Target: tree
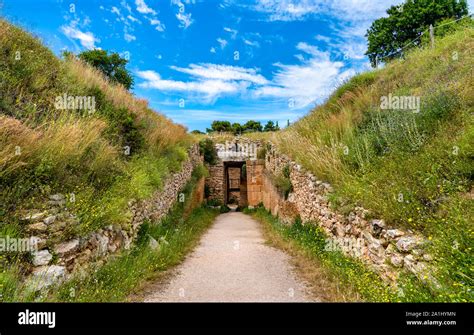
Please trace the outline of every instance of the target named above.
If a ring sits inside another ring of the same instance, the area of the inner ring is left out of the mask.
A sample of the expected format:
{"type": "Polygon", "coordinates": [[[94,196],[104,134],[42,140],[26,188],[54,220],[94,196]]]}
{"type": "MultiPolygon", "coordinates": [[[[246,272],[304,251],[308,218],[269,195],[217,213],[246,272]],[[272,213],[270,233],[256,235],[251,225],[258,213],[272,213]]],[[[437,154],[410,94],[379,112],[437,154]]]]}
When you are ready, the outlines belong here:
{"type": "Polygon", "coordinates": [[[199,142],[200,152],[203,156],[204,157],[204,161],[212,165],[216,163],[218,158],[214,143],[211,139],[207,138],[205,139],[204,139],[199,142]]]}
{"type": "Polygon", "coordinates": [[[267,132],[270,131],[279,131],[278,120],[275,125],[273,121],[268,121],[266,125],[264,127],[263,131],[267,132]]]}
{"type": "Polygon", "coordinates": [[[232,131],[232,127],[230,122],[228,121],[213,121],[211,125],[211,129],[207,128],[207,131],[210,132],[216,131],[219,132],[230,132],[232,131]]]}
{"type": "Polygon", "coordinates": [[[232,124],[232,130],[234,134],[241,134],[243,132],[243,128],[241,124],[237,122],[232,124]]]}
{"type": "Polygon", "coordinates": [[[255,131],[257,132],[261,132],[263,127],[262,126],[260,122],[252,120],[249,120],[243,125],[244,131],[248,131],[251,132],[255,131]]]}
{"type": "MultiPolygon", "coordinates": [[[[439,22],[449,18],[458,19],[468,14],[467,0],[408,0],[404,3],[397,6],[391,6],[387,11],[388,16],[375,20],[367,31],[368,47],[367,54],[374,68],[381,59],[388,60],[400,55],[401,49],[408,44],[421,36],[422,32],[429,28],[430,24],[434,26],[439,22]]],[[[412,44],[417,45],[421,43],[419,39],[412,44]]]]}
{"type": "Polygon", "coordinates": [[[125,67],[128,62],[126,59],[121,57],[118,53],[114,53],[108,54],[108,52],[104,50],[95,49],[82,52],[78,55],[79,59],[80,59],[98,69],[106,76],[112,81],[118,83],[122,84],[127,90],[133,87],[133,78],[130,73],[125,67]]]}

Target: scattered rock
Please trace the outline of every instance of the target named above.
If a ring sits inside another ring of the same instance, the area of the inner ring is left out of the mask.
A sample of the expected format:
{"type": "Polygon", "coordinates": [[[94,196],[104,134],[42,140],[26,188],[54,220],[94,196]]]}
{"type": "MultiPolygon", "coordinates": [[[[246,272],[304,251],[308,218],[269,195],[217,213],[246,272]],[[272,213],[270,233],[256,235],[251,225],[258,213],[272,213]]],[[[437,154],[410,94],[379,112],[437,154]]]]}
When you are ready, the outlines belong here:
{"type": "Polygon", "coordinates": [[[375,220],[371,220],[370,224],[375,235],[380,235],[380,234],[385,227],[385,221],[381,219],[373,219],[375,220]]]}
{"type": "Polygon", "coordinates": [[[409,271],[413,273],[416,273],[416,269],[415,267],[416,261],[413,255],[408,255],[404,257],[404,267],[409,271]]]}
{"type": "Polygon", "coordinates": [[[386,248],[386,253],[388,254],[392,254],[397,253],[397,249],[394,245],[390,243],[386,248]]]}
{"type": "Polygon", "coordinates": [[[108,250],[108,248],[109,238],[100,234],[101,233],[96,233],[94,234],[93,234],[90,241],[98,256],[102,256],[106,254],[108,250]]]}
{"type": "Polygon", "coordinates": [[[418,244],[419,241],[415,237],[411,236],[407,236],[401,238],[397,241],[396,246],[399,251],[405,252],[409,252],[409,251],[414,249],[418,244]]]}
{"type": "Polygon", "coordinates": [[[62,194],[61,194],[57,193],[59,194],[54,194],[49,196],[49,199],[53,201],[60,201],[65,199],[65,196],[62,194]]]}
{"type": "Polygon", "coordinates": [[[42,222],[38,222],[38,223],[31,224],[27,226],[27,231],[31,232],[42,233],[46,231],[47,230],[47,226],[42,222]]]}
{"type": "Polygon", "coordinates": [[[341,223],[337,222],[334,226],[333,229],[333,233],[338,237],[344,237],[345,233],[343,225],[341,223]]]}
{"type": "Polygon", "coordinates": [[[369,244],[373,243],[374,240],[376,240],[369,232],[364,230],[363,232],[362,230],[362,235],[367,242],[369,244]]]}
{"type": "Polygon", "coordinates": [[[33,259],[32,261],[34,266],[39,266],[46,265],[51,261],[52,257],[52,256],[48,250],[43,250],[36,252],[37,251],[32,252],[33,259]]]}
{"type": "Polygon", "coordinates": [[[369,256],[375,263],[380,264],[384,262],[385,256],[385,251],[379,240],[374,239],[369,245],[368,248],[369,252],[369,256]]]}
{"type": "Polygon", "coordinates": [[[50,265],[52,266],[43,266],[38,268],[34,270],[31,277],[28,282],[27,287],[34,290],[34,291],[38,291],[57,283],[61,282],[65,277],[66,270],[64,266],[50,265]]]}
{"type": "Polygon", "coordinates": [[[396,254],[391,256],[390,261],[392,265],[398,268],[401,268],[403,266],[403,262],[404,262],[403,256],[396,254]]]}
{"type": "Polygon", "coordinates": [[[47,212],[45,211],[43,212],[26,215],[25,217],[21,218],[21,220],[26,221],[34,221],[43,219],[47,214],[47,212]]]}
{"type": "Polygon", "coordinates": [[[37,236],[31,236],[29,239],[29,244],[32,249],[38,250],[44,248],[46,245],[46,241],[43,239],[37,236]]]}
{"type": "Polygon", "coordinates": [[[52,224],[56,219],[57,218],[56,215],[52,215],[47,217],[42,221],[47,225],[52,224]]]}
{"type": "Polygon", "coordinates": [[[153,250],[157,249],[158,247],[159,249],[159,244],[154,238],[150,236],[149,239],[149,247],[153,250]]]}
{"type": "Polygon", "coordinates": [[[405,233],[403,231],[396,229],[389,229],[391,230],[387,230],[386,234],[389,238],[394,239],[398,237],[403,236],[405,233]]]}
{"type": "Polygon", "coordinates": [[[60,244],[56,246],[54,250],[56,254],[60,257],[63,257],[72,253],[77,250],[77,249],[79,245],[79,239],[74,239],[60,244]]]}
{"type": "Polygon", "coordinates": [[[424,260],[428,262],[434,261],[433,260],[433,256],[429,254],[424,254],[423,257],[424,260]]]}

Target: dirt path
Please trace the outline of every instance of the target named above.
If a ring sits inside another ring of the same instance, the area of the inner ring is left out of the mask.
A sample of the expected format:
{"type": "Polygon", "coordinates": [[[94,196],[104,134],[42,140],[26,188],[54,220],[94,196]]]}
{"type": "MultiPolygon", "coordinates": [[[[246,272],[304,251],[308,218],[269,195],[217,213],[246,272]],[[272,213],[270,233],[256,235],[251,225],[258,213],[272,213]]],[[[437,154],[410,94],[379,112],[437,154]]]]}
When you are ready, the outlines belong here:
{"type": "Polygon", "coordinates": [[[198,246],[175,271],[168,282],[151,284],[146,291],[144,300],[148,302],[169,301],[187,301],[234,302],[249,301],[253,302],[272,301],[287,302],[310,301],[305,282],[297,278],[289,261],[289,256],[283,252],[267,245],[259,228],[259,224],[249,216],[238,212],[231,212],[218,216],[214,224],[204,236],[198,246]]]}

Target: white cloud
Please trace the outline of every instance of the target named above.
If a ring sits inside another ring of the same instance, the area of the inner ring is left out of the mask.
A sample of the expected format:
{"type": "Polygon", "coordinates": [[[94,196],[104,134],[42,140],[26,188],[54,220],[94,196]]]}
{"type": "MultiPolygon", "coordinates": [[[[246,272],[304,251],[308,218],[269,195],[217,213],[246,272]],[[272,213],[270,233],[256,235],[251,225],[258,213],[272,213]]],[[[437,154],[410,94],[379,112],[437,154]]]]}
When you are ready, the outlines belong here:
{"type": "Polygon", "coordinates": [[[176,14],[176,18],[180,21],[180,23],[179,27],[186,29],[194,22],[192,18],[190,17],[192,16],[191,13],[185,14],[180,12],[176,14]]]}
{"type": "Polygon", "coordinates": [[[124,33],[124,39],[128,42],[130,42],[136,40],[136,36],[132,35],[128,33],[124,33]]]}
{"type": "Polygon", "coordinates": [[[246,68],[235,66],[206,63],[204,64],[191,64],[186,68],[171,66],[170,68],[179,72],[185,73],[197,78],[216,79],[227,81],[231,81],[235,80],[240,81],[246,81],[261,85],[269,83],[263,76],[257,73],[257,69],[251,68],[246,68]]]}
{"type": "Polygon", "coordinates": [[[165,25],[161,23],[161,21],[157,19],[150,19],[150,24],[154,26],[156,26],[156,28],[155,29],[161,32],[163,32],[165,29],[165,25]]]}
{"type": "Polygon", "coordinates": [[[91,32],[83,32],[77,28],[73,26],[69,25],[70,26],[63,26],[62,25],[61,30],[65,35],[71,39],[78,40],[82,46],[88,49],[92,49],[96,48],[95,44],[99,42],[100,42],[100,40],[94,36],[95,35],[91,32]]]}
{"type": "Polygon", "coordinates": [[[339,83],[355,74],[355,70],[349,69],[344,69],[344,63],[337,61],[331,61],[328,52],[322,52],[316,47],[303,42],[297,44],[296,48],[310,56],[309,60],[304,60],[303,56],[299,55],[298,59],[302,60],[302,63],[297,65],[287,65],[279,63],[274,64],[278,69],[274,75],[271,84],[260,87],[254,93],[256,97],[263,97],[267,96],[271,97],[288,99],[288,101],[292,100],[295,108],[302,108],[322,101],[339,83]]]}
{"type": "Polygon", "coordinates": [[[111,9],[111,12],[117,14],[119,16],[121,16],[120,10],[116,7],[114,5],[111,9]]]}
{"type": "Polygon", "coordinates": [[[216,53],[216,49],[213,47],[211,47],[210,50],[211,53],[216,53]]]}
{"type": "Polygon", "coordinates": [[[128,15],[127,17],[130,21],[135,22],[139,22],[141,21],[131,15],[128,15]]]}
{"type": "Polygon", "coordinates": [[[199,94],[203,96],[204,101],[211,102],[221,95],[226,94],[236,93],[245,89],[248,84],[245,82],[229,82],[221,80],[205,80],[187,81],[189,82],[162,79],[158,73],[149,70],[147,71],[138,71],[137,75],[146,81],[138,85],[141,87],[146,88],[156,89],[164,91],[182,92],[186,92],[190,94],[199,94]]]}
{"type": "Polygon", "coordinates": [[[180,92],[186,92],[190,95],[198,95],[200,99],[208,102],[212,102],[221,95],[242,93],[246,92],[253,85],[261,85],[269,83],[263,76],[257,73],[257,69],[238,67],[228,65],[208,64],[192,64],[185,68],[170,66],[173,70],[190,75],[189,81],[182,81],[162,79],[158,73],[150,70],[137,72],[137,76],[145,80],[139,86],[145,88],[158,89],[163,91],[180,92]]]}
{"type": "Polygon", "coordinates": [[[260,46],[259,42],[255,41],[251,41],[247,39],[244,39],[244,43],[247,45],[251,46],[260,47],[260,46]]]}
{"type": "MultiPolygon", "coordinates": [[[[191,13],[185,13],[186,6],[185,6],[181,0],[171,0],[171,3],[177,6],[178,6],[178,12],[176,15],[176,17],[180,23],[179,26],[181,28],[186,29],[194,22],[191,16],[192,16],[191,13]]],[[[196,2],[193,0],[184,0],[184,1],[187,5],[191,4],[193,4],[196,2]]]]}
{"type": "Polygon", "coordinates": [[[275,63],[276,70],[271,81],[259,73],[259,69],[209,63],[191,64],[186,67],[170,66],[172,70],[188,75],[188,79],[183,81],[179,80],[164,79],[155,71],[140,71],[136,74],[145,81],[138,85],[144,88],[156,89],[172,92],[186,92],[189,98],[196,98],[202,102],[211,102],[223,95],[240,94],[255,99],[269,98],[278,100],[293,101],[295,110],[321,102],[341,83],[356,73],[356,68],[347,68],[343,62],[331,60],[330,53],[321,51],[316,46],[303,42],[296,44],[296,49],[302,53],[295,55],[301,62],[297,64],[289,64],[275,63]]]}
{"type": "Polygon", "coordinates": [[[299,42],[296,47],[297,49],[306,53],[312,56],[322,60],[329,60],[329,53],[320,51],[316,46],[310,45],[305,42],[299,42]]]}
{"type": "Polygon", "coordinates": [[[221,48],[222,49],[223,49],[227,46],[228,42],[225,40],[221,38],[217,38],[217,42],[218,42],[221,48]]]}
{"type": "Polygon", "coordinates": [[[318,34],[318,36],[317,34],[314,38],[319,41],[323,41],[324,42],[329,43],[331,39],[329,37],[318,34]]]}
{"type": "Polygon", "coordinates": [[[132,12],[132,10],[129,4],[124,0],[122,0],[120,3],[122,7],[126,9],[128,12],[129,13],[131,14],[132,12]]]}
{"type": "Polygon", "coordinates": [[[224,27],[224,31],[225,31],[231,34],[231,38],[234,39],[235,39],[238,32],[237,30],[226,27],[224,27]]]}
{"type": "Polygon", "coordinates": [[[330,15],[348,21],[358,21],[373,20],[384,15],[385,11],[391,6],[403,2],[403,0],[333,0],[331,1],[325,0],[257,0],[252,9],[267,15],[267,20],[274,21],[289,21],[302,20],[314,15],[321,14],[330,15]]]}
{"type": "Polygon", "coordinates": [[[156,13],[154,10],[147,6],[147,5],[144,0],[135,0],[136,8],[136,9],[139,13],[146,14],[151,14],[155,15],[156,13]]]}

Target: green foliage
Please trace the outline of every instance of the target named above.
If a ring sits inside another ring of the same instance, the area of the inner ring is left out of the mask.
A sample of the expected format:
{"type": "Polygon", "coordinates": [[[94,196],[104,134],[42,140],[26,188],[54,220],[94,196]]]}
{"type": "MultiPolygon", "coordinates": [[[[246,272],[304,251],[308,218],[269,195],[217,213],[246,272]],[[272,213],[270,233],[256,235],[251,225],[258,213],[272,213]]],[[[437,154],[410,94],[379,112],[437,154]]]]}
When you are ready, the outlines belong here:
{"type": "Polygon", "coordinates": [[[266,132],[273,131],[277,131],[280,129],[277,121],[276,124],[272,121],[268,121],[264,128],[261,123],[262,122],[252,120],[248,120],[245,124],[241,125],[240,123],[232,123],[232,124],[228,121],[212,121],[211,128],[207,128],[207,133],[218,132],[224,132],[233,133],[234,135],[241,134],[247,132],[247,133],[252,132],[260,132],[264,131],[266,132]]]}
{"type": "MultiPolygon", "coordinates": [[[[158,222],[152,222],[144,223],[141,227],[136,241],[130,251],[124,251],[101,266],[93,265],[87,277],[77,275],[70,280],[51,289],[48,294],[38,298],[29,294],[23,285],[19,283],[20,271],[15,267],[0,272],[0,294],[3,301],[55,301],[78,302],[108,302],[123,301],[145,281],[181,262],[187,254],[195,245],[204,231],[211,225],[218,214],[217,210],[198,206],[193,195],[198,180],[207,174],[204,167],[200,166],[193,171],[192,177],[183,190],[185,203],[177,202],[165,218],[158,222]],[[159,248],[153,249],[149,247],[150,237],[159,242],[159,248]]],[[[115,199],[110,199],[110,203],[115,203],[115,199]]]]}
{"type": "Polygon", "coordinates": [[[278,125],[278,120],[276,124],[272,121],[268,121],[266,125],[264,126],[263,131],[267,132],[272,131],[278,131],[280,129],[278,125]]]}
{"type": "MultiPolygon", "coordinates": [[[[390,7],[387,11],[388,16],[376,20],[372,24],[367,33],[368,43],[368,49],[366,53],[374,67],[376,64],[376,60],[385,57],[389,59],[399,56],[398,52],[410,42],[421,36],[422,32],[426,30],[431,23],[434,26],[438,23],[446,19],[451,18],[458,19],[468,14],[467,0],[408,0],[400,5],[390,7]]],[[[421,42],[417,40],[413,45],[417,45],[421,42]]]]}
{"type": "Polygon", "coordinates": [[[293,186],[291,182],[290,175],[290,169],[289,165],[285,165],[282,169],[281,173],[277,174],[277,175],[272,177],[273,181],[273,183],[278,190],[284,197],[286,200],[288,197],[289,193],[293,190],[293,186]]]}
{"type": "Polygon", "coordinates": [[[205,138],[199,142],[200,149],[200,153],[204,156],[204,161],[209,164],[212,165],[216,164],[218,158],[214,143],[211,139],[207,138],[205,138]]]}
{"type": "MultiPolygon", "coordinates": [[[[326,247],[329,238],[322,229],[315,223],[302,224],[301,219],[297,218],[293,224],[289,226],[281,222],[262,207],[254,210],[244,209],[245,213],[254,215],[259,221],[268,226],[280,235],[287,241],[293,241],[303,250],[327,269],[345,286],[356,290],[365,301],[376,302],[421,302],[444,301],[472,301],[472,292],[469,292],[469,287],[472,287],[472,278],[458,271],[458,282],[453,286],[450,280],[448,285],[436,292],[424,285],[412,275],[404,272],[400,274],[397,291],[384,282],[380,277],[359,260],[346,256],[340,251],[329,251],[326,247]]],[[[468,247],[463,244],[459,251],[446,248],[447,253],[460,253],[467,257],[462,248],[468,247]]],[[[463,258],[468,262],[462,267],[466,269],[472,265],[472,259],[463,258]]],[[[437,278],[449,278],[449,273],[445,272],[445,276],[437,278]]],[[[457,260],[456,265],[461,265],[457,260]]],[[[449,268],[454,271],[454,266],[449,268]]]]}
{"type": "Polygon", "coordinates": [[[472,263],[468,258],[472,256],[472,196],[474,160],[473,88],[470,70],[473,66],[472,47],[474,30],[468,26],[436,40],[435,48],[415,49],[402,61],[394,61],[382,69],[357,76],[339,88],[327,102],[283,132],[278,145],[285,153],[299,162],[318,177],[331,183],[335,190],[329,197],[330,202],[339,212],[347,214],[357,205],[370,210],[371,216],[385,219],[388,225],[413,230],[431,240],[430,250],[437,273],[432,275],[440,281],[441,289],[433,291],[417,291],[417,279],[413,278],[413,284],[406,284],[404,291],[416,301],[472,301],[472,263]],[[420,111],[389,109],[380,109],[381,96],[395,95],[420,97],[420,111]]]}
{"type": "Polygon", "coordinates": [[[257,154],[257,159],[265,159],[266,153],[267,155],[267,150],[266,146],[264,146],[259,148],[258,147],[257,154]]]}
{"type": "Polygon", "coordinates": [[[233,123],[232,126],[232,131],[235,135],[243,133],[245,129],[244,128],[240,123],[233,123]]]}
{"type": "Polygon", "coordinates": [[[221,214],[230,212],[231,209],[226,205],[221,205],[219,210],[221,214]]]}
{"type": "Polygon", "coordinates": [[[211,125],[211,129],[207,129],[208,132],[216,131],[217,132],[232,132],[232,126],[230,122],[228,121],[213,121],[211,125]]]}
{"type": "Polygon", "coordinates": [[[207,199],[206,201],[206,205],[210,207],[219,207],[223,205],[222,202],[217,199],[207,199]]]}
{"type": "Polygon", "coordinates": [[[95,49],[81,52],[78,56],[79,58],[89,64],[98,69],[112,81],[122,84],[126,89],[132,88],[133,84],[133,78],[130,72],[126,69],[127,59],[123,58],[117,53],[109,53],[105,50],[95,49]]]}
{"type": "Polygon", "coordinates": [[[86,278],[75,278],[64,284],[46,300],[72,302],[116,302],[125,301],[128,295],[138,288],[141,283],[155,276],[180,263],[197,242],[202,234],[214,221],[217,211],[201,207],[193,210],[189,217],[183,218],[183,209],[178,207],[171,212],[160,224],[150,223],[142,225],[137,243],[132,250],[110,261],[86,278]],[[155,251],[148,246],[150,237],[158,241],[159,246],[155,251]]]}
{"type": "Polygon", "coordinates": [[[260,122],[252,120],[248,120],[243,126],[244,131],[249,132],[261,132],[262,130],[262,126],[260,122]]]}

